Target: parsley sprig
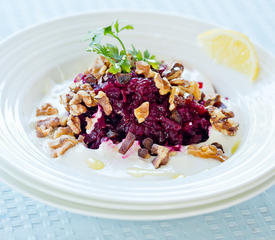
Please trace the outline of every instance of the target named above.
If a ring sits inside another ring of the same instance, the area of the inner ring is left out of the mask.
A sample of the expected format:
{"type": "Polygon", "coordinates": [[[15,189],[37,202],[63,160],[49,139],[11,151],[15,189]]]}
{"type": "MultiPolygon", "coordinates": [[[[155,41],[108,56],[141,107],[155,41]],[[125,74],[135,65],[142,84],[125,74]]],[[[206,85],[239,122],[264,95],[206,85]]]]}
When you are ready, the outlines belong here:
{"type": "Polygon", "coordinates": [[[144,61],[151,65],[154,69],[158,69],[159,63],[155,58],[155,56],[151,56],[148,50],[145,50],[143,54],[140,50],[136,50],[132,44],[132,50],[127,51],[123,42],[119,37],[119,33],[124,30],[132,30],[134,29],[132,25],[127,25],[120,28],[118,21],[115,21],[115,23],[106,27],[99,29],[96,31],[91,33],[90,39],[91,41],[87,50],[87,51],[96,53],[108,59],[111,65],[108,71],[113,74],[119,73],[120,72],[127,73],[131,72],[131,62],[128,57],[129,53],[133,57],[134,61],[144,61]],[[109,36],[115,38],[119,43],[122,49],[121,50],[116,46],[112,44],[108,43],[104,45],[100,43],[104,36],[109,36]]]}
{"type": "Polygon", "coordinates": [[[151,65],[154,69],[158,70],[159,68],[159,63],[154,55],[151,56],[148,50],[145,50],[143,54],[142,53],[140,50],[136,50],[134,46],[132,44],[132,50],[129,51],[129,53],[133,56],[136,61],[144,61],[151,65]]]}

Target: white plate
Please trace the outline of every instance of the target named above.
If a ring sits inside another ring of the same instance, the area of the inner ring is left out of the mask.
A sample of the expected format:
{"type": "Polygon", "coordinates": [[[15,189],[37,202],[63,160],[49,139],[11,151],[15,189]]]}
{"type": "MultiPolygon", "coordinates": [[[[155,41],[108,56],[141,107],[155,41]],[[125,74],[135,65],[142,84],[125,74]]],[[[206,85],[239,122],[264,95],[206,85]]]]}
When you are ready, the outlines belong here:
{"type": "Polygon", "coordinates": [[[62,209],[80,214],[107,218],[129,220],[160,220],[180,218],[193,216],[199,214],[203,214],[219,210],[228,207],[246,200],[265,190],[273,184],[275,180],[274,176],[249,190],[243,192],[225,200],[215,202],[211,204],[199,205],[195,207],[185,207],[160,210],[154,210],[150,209],[145,211],[133,209],[128,210],[121,208],[111,208],[95,207],[90,205],[82,204],[72,201],[67,197],[63,198],[57,197],[44,191],[30,187],[33,183],[26,184],[26,179],[20,179],[17,174],[16,178],[15,178],[0,169],[0,174],[4,180],[4,181],[17,190],[26,195],[34,198],[46,204],[50,204],[54,206],[62,209]]]}
{"type": "Polygon", "coordinates": [[[233,198],[237,201],[239,195],[251,188],[272,178],[275,169],[274,156],[275,139],[274,126],[274,77],[275,58],[256,45],[260,63],[260,73],[257,82],[252,85],[246,77],[230,69],[213,63],[197,45],[196,38],[198,34],[215,26],[176,16],[153,13],[127,12],[102,12],[95,13],[83,14],[52,21],[21,32],[9,38],[0,45],[0,80],[0,130],[1,168],[7,170],[11,176],[18,176],[28,179],[28,184],[32,183],[32,188],[38,188],[40,193],[34,191],[33,195],[46,193],[75,203],[93,207],[100,207],[105,202],[104,208],[115,209],[125,205],[127,209],[148,211],[153,205],[155,210],[162,209],[176,209],[187,206],[191,212],[198,214],[198,206],[209,205],[233,198]],[[87,175],[63,165],[49,157],[39,149],[29,137],[33,127],[29,123],[30,116],[37,103],[42,96],[49,79],[58,79],[62,77],[72,77],[78,72],[85,70],[88,66],[90,58],[85,52],[87,43],[82,41],[87,31],[111,23],[116,17],[135,26],[135,31],[122,33],[127,45],[133,43],[140,48],[147,48],[156,55],[182,59],[190,66],[197,68],[213,81],[219,92],[241,106],[240,121],[243,137],[239,150],[228,161],[208,171],[182,179],[177,179],[148,181],[139,178],[127,180],[95,174],[87,175]]]}

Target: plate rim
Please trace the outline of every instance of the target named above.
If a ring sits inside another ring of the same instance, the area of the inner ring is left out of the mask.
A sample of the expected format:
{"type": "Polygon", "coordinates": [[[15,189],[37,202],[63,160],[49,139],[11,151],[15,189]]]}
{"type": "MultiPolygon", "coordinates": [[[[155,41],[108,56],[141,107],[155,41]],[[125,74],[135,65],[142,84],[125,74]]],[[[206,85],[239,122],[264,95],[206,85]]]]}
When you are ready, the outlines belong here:
{"type": "Polygon", "coordinates": [[[2,177],[6,174],[4,170],[0,169],[0,173],[1,179],[5,183],[20,193],[35,200],[54,207],[70,212],[87,216],[99,217],[109,219],[124,220],[139,221],[150,220],[152,221],[177,219],[195,216],[208,213],[217,211],[234,206],[235,205],[243,202],[259,194],[270,187],[275,183],[275,174],[272,178],[268,178],[267,180],[253,188],[243,192],[238,195],[232,197],[224,200],[209,204],[204,204],[196,207],[196,209],[190,212],[185,212],[185,208],[174,209],[166,210],[145,211],[135,210],[134,211],[128,210],[115,209],[115,213],[112,209],[102,208],[94,206],[86,206],[89,210],[89,212],[79,208],[84,205],[80,204],[76,204],[76,206],[71,206],[76,203],[69,200],[55,197],[51,195],[45,194],[44,192],[33,189],[27,185],[8,175],[4,178],[2,177]],[[41,193],[52,199],[48,200],[45,200],[45,196],[42,198],[41,193]],[[142,215],[136,215],[137,212],[142,212],[142,215]],[[98,210],[95,212],[90,210],[91,208],[98,210]],[[176,214],[171,212],[177,210],[176,214]],[[11,183],[15,181],[17,183],[11,183]],[[22,187],[18,187],[19,184],[22,187]],[[8,180],[6,179],[11,178],[8,180]]]}
{"type": "MultiPolygon", "coordinates": [[[[2,45],[2,44],[19,35],[26,32],[26,31],[30,31],[35,28],[55,22],[61,20],[69,19],[73,17],[85,16],[86,15],[108,13],[120,13],[122,12],[127,13],[132,12],[130,13],[142,14],[146,14],[150,13],[160,15],[164,15],[172,17],[179,17],[183,19],[186,19],[198,22],[198,23],[202,23],[201,21],[195,18],[191,18],[172,13],[165,13],[157,11],[144,11],[132,10],[128,11],[124,10],[103,10],[101,11],[90,11],[82,13],[74,14],[67,16],[60,17],[54,18],[48,21],[46,21],[42,23],[35,24],[29,27],[23,29],[13,34],[12,34],[8,37],[0,42],[0,49],[2,45]]],[[[217,24],[213,24],[208,22],[205,23],[209,25],[217,26],[217,24]]],[[[275,166],[274,164],[273,168],[269,169],[269,171],[274,171],[275,166]]],[[[273,57],[274,59],[274,57],[270,52],[264,51],[273,57]]],[[[257,47],[259,47],[263,49],[258,43],[256,43],[257,47]]],[[[245,182],[247,183],[242,183],[246,185],[247,185],[251,182],[245,182]]],[[[258,176],[259,179],[263,176],[258,176]]],[[[255,178],[252,180],[255,181],[255,178]]],[[[221,194],[221,192],[218,193],[221,194]]]]}

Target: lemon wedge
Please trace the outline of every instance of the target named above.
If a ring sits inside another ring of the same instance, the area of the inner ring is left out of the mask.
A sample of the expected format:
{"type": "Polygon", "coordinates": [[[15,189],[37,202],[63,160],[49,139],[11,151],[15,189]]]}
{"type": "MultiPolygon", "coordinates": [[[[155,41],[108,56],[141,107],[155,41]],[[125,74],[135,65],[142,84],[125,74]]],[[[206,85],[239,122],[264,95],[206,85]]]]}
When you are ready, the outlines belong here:
{"type": "Polygon", "coordinates": [[[198,36],[199,42],[210,56],[212,58],[217,62],[228,66],[236,70],[249,76],[252,81],[256,80],[259,70],[258,58],[256,52],[255,48],[246,35],[235,31],[229,30],[215,29],[203,33],[198,36]]]}

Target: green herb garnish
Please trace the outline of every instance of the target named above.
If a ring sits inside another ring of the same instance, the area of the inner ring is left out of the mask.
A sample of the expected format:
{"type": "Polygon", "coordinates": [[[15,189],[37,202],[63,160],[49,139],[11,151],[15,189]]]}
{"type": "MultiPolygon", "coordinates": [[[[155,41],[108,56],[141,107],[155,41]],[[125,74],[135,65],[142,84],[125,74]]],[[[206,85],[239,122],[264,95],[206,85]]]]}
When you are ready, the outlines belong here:
{"type": "Polygon", "coordinates": [[[127,73],[131,72],[131,62],[128,57],[129,53],[133,57],[134,61],[144,61],[151,65],[155,69],[159,69],[159,62],[156,61],[155,56],[150,56],[148,49],[143,53],[139,50],[137,51],[132,45],[132,50],[127,52],[124,44],[118,35],[121,31],[126,30],[132,30],[134,29],[132,25],[127,25],[120,28],[118,21],[113,24],[108,26],[91,33],[90,39],[91,41],[89,47],[87,51],[96,53],[100,55],[105,57],[111,64],[111,65],[108,71],[113,74],[120,73],[118,72],[127,73]],[[100,43],[104,36],[109,36],[115,38],[119,43],[122,49],[121,50],[116,46],[108,43],[104,45],[100,43]]]}
{"type": "Polygon", "coordinates": [[[136,50],[134,46],[132,44],[132,50],[129,51],[129,53],[133,56],[136,61],[144,61],[148,63],[150,65],[155,69],[158,70],[159,68],[159,62],[155,59],[156,57],[154,55],[150,56],[150,54],[148,50],[145,50],[143,54],[142,53],[140,50],[136,50]]]}

